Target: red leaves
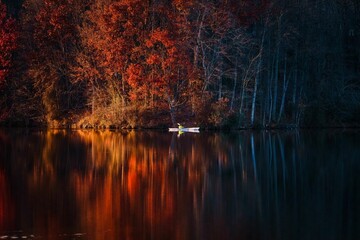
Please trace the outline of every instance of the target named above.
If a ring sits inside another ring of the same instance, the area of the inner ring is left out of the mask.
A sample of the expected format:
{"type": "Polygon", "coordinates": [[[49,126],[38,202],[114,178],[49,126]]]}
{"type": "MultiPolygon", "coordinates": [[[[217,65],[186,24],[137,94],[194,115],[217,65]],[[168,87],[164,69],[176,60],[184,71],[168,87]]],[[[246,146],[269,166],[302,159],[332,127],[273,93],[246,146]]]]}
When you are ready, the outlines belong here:
{"type": "Polygon", "coordinates": [[[147,59],[146,62],[148,65],[159,64],[161,63],[161,61],[160,57],[156,54],[150,54],[147,59]]]}
{"type": "Polygon", "coordinates": [[[164,29],[157,29],[153,31],[154,32],[150,34],[150,40],[152,44],[149,45],[152,46],[154,43],[159,42],[164,45],[167,49],[173,46],[174,45],[174,41],[170,38],[170,34],[169,34],[168,30],[164,29]]]}
{"type": "MultiPolygon", "coordinates": [[[[44,41],[57,41],[61,39],[61,41],[74,41],[73,37],[76,32],[75,26],[76,22],[72,22],[75,16],[73,16],[74,12],[69,9],[73,4],[71,0],[59,1],[55,1],[45,0],[42,8],[38,12],[35,17],[36,22],[37,20],[36,37],[39,42],[44,41]]],[[[49,43],[44,42],[45,45],[49,43]]]]}
{"type": "Polygon", "coordinates": [[[144,69],[143,68],[140,64],[130,64],[127,69],[128,83],[129,83],[131,87],[135,88],[139,86],[140,84],[140,80],[142,77],[144,69]]]}
{"type": "Polygon", "coordinates": [[[3,84],[8,73],[8,69],[11,67],[11,63],[12,53],[17,47],[16,43],[17,35],[17,31],[16,27],[15,20],[11,18],[7,18],[6,10],[6,6],[0,2],[0,88],[2,84],[3,84]]]}

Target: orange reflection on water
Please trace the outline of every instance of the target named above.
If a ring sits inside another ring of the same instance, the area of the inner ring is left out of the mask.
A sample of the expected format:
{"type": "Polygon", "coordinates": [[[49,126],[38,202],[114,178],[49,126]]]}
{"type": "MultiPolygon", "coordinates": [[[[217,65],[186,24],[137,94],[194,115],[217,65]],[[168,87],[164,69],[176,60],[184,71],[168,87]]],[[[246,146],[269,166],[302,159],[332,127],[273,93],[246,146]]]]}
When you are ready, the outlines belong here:
{"type": "MultiPolygon", "coordinates": [[[[174,208],[175,196],[172,184],[167,179],[169,174],[167,166],[168,156],[167,148],[162,152],[137,140],[134,132],[124,135],[114,134],[107,132],[81,132],[80,136],[92,147],[87,150],[91,156],[91,166],[87,167],[85,172],[74,171],[71,175],[70,185],[73,186],[81,218],[81,228],[96,239],[117,239],[117,236],[122,236],[128,239],[136,239],[149,235],[156,228],[170,224],[176,219],[174,208]]],[[[172,230],[164,228],[160,233],[170,236],[172,230]]]]}
{"type": "Polygon", "coordinates": [[[116,190],[116,182],[111,175],[108,175],[103,178],[99,179],[94,175],[90,174],[83,175],[76,172],[72,173],[70,183],[74,188],[78,214],[80,218],[80,228],[87,233],[85,234],[91,236],[91,239],[113,239],[112,237],[115,231],[120,227],[116,225],[117,217],[121,215],[121,210],[120,191],[116,190]]]}
{"type": "Polygon", "coordinates": [[[201,229],[201,222],[206,196],[207,178],[208,170],[229,164],[226,152],[218,147],[220,139],[215,137],[203,142],[194,135],[178,136],[165,133],[142,132],[80,131],[72,131],[55,130],[34,133],[33,139],[26,139],[15,143],[17,149],[26,144],[29,157],[26,161],[18,157],[12,160],[13,168],[20,171],[19,181],[24,181],[26,186],[24,190],[31,208],[21,212],[22,218],[27,215],[34,216],[27,226],[42,237],[48,239],[54,239],[58,236],[80,234],[87,239],[134,239],[145,238],[164,239],[172,238],[185,239],[190,232],[201,229]],[[193,221],[190,225],[189,220],[193,221]]]}

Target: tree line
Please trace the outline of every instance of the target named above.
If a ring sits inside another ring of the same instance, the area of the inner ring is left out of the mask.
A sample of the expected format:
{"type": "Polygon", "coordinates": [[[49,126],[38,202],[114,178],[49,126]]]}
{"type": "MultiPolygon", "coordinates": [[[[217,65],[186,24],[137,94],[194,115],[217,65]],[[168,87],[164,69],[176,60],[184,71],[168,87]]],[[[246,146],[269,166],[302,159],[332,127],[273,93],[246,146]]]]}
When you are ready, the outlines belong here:
{"type": "Polygon", "coordinates": [[[200,0],[196,1],[176,0],[25,0],[14,16],[7,13],[5,4],[0,3],[0,121],[6,124],[39,125],[54,127],[157,127],[173,125],[179,122],[189,125],[224,127],[331,126],[355,126],[360,121],[360,3],[355,0],[272,0],[251,1],[247,0],[200,0]]]}

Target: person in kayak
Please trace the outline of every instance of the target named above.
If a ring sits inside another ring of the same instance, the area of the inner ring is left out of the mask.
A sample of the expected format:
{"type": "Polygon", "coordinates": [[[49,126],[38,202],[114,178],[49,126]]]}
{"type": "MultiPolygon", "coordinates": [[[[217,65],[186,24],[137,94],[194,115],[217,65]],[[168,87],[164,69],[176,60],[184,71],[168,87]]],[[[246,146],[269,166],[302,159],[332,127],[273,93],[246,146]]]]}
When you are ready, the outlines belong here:
{"type": "Polygon", "coordinates": [[[177,123],[179,131],[180,130],[184,128],[181,124],[177,123]]]}

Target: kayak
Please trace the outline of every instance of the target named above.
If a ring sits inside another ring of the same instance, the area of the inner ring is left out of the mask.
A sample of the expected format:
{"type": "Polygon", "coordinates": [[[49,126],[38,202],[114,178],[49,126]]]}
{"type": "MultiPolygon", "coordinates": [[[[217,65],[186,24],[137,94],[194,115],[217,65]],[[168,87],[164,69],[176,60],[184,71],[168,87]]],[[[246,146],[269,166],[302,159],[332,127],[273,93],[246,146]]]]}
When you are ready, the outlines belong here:
{"type": "Polygon", "coordinates": [[[198,127],[192,127],[188,128],[169,128],[169,132],[190,132],[199,133],[199,129],[201,128],[198,127]]]}

